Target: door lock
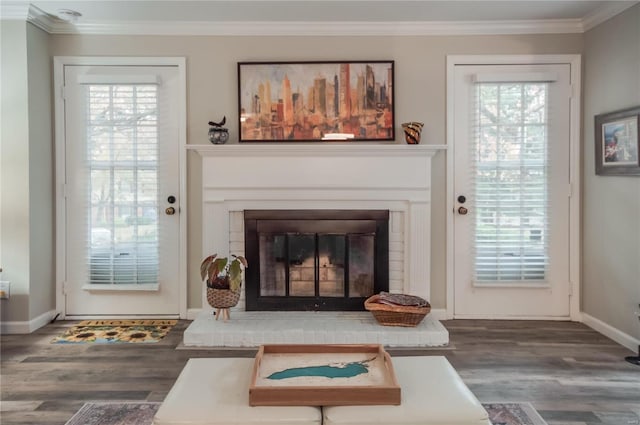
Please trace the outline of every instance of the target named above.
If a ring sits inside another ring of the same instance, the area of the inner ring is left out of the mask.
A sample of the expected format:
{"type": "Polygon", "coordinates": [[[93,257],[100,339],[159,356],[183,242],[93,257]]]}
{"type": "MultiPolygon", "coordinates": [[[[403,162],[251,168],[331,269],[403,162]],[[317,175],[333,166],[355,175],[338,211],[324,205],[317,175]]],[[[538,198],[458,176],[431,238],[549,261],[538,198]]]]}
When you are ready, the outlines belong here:
{"type": "Polygon", "coordinates": [[[168,215],[174,215],[176,211],[174,207],[169,207],[165,209],[165,214],[168,215]]]}
{"type": "Polygon", "coordinates": [[[462,206],[461,205],[458,209],[458,213],[461,215],[466,215],[468,213],[468,209],[462,206]]]}

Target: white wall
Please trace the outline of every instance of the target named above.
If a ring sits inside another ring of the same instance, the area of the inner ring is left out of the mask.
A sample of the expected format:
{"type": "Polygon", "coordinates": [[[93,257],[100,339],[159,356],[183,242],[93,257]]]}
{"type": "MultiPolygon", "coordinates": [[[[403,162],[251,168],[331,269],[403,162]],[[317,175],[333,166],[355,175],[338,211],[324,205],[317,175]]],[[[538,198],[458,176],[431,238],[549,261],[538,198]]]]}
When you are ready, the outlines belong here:
{"type": "MultiPolygon", "coordinates": [[[[562,54],[582,53],[582,34],[563,35],[366,37],[250,37],[181,36],[99,36],[53,35],[51,47],[53,55],[148,56],[185,56],[187,60],[188,98],[187,135],[189,144],[207,144],[207,121],[217,121],[226,115],[230,134],[230,143],[237,143],[237,61],[368,60],[395,60],[395,105],[397,142],[404,143],[400,123],[408,121],[420,121],[426,123],[422,135],[422,143],[445,144],[445,67],[446,54],[562,54]]],[[[446,301],[446,222],[445,193],[446,157],[441,152],[433,160],[431,291],[431,302],[434,308],[444,308],[446,301]]],[[[188,216],[188,259],[189,281],[188,308],[201,307],[202,286],[198,272],[202,254],[201,223],[200,160],[196,154],[190,154],[188,168],[189,211],[188,216]]]]}
{"type": "Polygon", "coordinates": [[[640,296],[640,176],[631,177],[599,176],[595,175],[594,115],[601,114],[640,105],[640,5],[636,5],[608,21],[585,33],[584,74],[584,88],[583,227],[582,308],[585,313],[630,336],[640,340],[640,323],[634,313],[639,310],[640,296]]]}

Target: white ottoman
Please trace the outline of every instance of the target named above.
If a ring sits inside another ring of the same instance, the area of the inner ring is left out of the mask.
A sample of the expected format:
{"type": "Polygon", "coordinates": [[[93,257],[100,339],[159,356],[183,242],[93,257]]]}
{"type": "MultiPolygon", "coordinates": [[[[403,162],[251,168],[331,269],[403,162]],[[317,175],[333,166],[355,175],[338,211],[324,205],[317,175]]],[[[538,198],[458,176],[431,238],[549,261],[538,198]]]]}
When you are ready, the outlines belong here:
{"type": "Polygon", "coordinates": [[[321,409],[317,407],[296,406],[288,407],[249,407],[249,386],[254,360],[247,358],[204,358],[189,360],[154,417],[153,424],[158,425],[278,425],[320,425],[322,421],[321,409]]]}
{"type": "Polygon", "coordinates": [[[491,425],[487,413],[477,399],[466,386],[455,370],[443,356],[430,356],[426,357],[392,357],[395,374],[401,388],[401,406],[339,406],[323,407],[323,425],[370,425],[374,424],[395,425],[491,425]]]}

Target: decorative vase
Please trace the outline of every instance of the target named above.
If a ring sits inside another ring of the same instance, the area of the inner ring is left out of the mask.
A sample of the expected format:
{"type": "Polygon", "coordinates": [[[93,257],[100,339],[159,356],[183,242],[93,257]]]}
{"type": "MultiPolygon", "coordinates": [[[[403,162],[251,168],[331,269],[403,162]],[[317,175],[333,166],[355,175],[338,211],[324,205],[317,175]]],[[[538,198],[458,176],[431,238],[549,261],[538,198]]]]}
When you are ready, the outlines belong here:
{"type": "Polygon", "coordinates": [[[207,287],[207,301],[211,307],[218,309],[227,309],[236,306],[240,298],[241,292],[240,288],[236,291],[229,289],[217,289],[207,287]]]}
{"type": "Polygon", "coordinates": [[[417,122],[409,122],[407,123],[402,123],[401,125],[404,131],[407,144],[419,144],[421,136],[421,131],[424,125],[423,123],[417,122]]]}
{"type": "Polygon", "coordinates": [[[220,127],[211,127],[209,130],[208,135],[210,142],[214,144],[225,144],[229,137],[228,129],[220,127]]]}

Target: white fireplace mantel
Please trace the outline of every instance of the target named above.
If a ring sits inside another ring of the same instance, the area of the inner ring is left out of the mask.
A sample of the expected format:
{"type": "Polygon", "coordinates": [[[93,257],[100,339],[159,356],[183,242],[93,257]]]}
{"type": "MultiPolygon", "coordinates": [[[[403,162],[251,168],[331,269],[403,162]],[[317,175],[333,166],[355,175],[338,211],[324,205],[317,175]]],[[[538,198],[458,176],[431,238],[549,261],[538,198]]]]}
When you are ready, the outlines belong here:
{"type": "Polygon", "coordinates": [[[202,158],[203,253],[243,253],[243,247],[233,245],[234,235],[240,230],[230,217],[247,209],[385,209],[403,218],[389,225],[397,235],[396,241],[392,236],[389,243],[398,245],[397,250],[402,258],[394,259],[401,282],[393,289],[430,299],[430,214],[431,158],[440,151],[446,149],[446,145],[357,144],[334,144],[304,144],[187,145],[185,149],[197,152],[202,158]]]}

